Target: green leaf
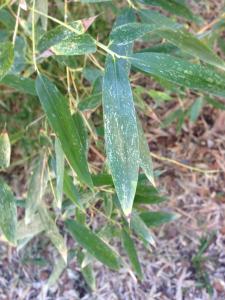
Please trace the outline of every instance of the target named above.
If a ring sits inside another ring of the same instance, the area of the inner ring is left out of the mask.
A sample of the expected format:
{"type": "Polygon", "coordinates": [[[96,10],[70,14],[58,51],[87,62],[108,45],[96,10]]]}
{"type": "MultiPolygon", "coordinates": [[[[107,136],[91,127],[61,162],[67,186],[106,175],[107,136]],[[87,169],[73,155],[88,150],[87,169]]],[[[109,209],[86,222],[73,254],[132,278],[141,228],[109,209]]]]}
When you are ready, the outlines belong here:
{"type": "Polygon", "coordinates": [[[137,235],[143,239],[145,241],[151,245],[155,246],[155,242],[153,238],[153,236],[149,229],[144,222],[135,211],[132,215],[131,222],[131,228],[135,231],[137,235]]]}
{"type": "Polygon", "coordinates": [[[189,110],[189,114],[191,122],[193,122],[194,123],[198,118],[200,114],[204,103],[203,98],[199,98],[194,101],[194,102],[191,106],[189,110]]]}
{"type": "Polygon", "coordinates": [[[192,34],[185,29],[175,29],[180,26],[176,23],[171,23],[168,21],[161,22],[160,17],[158,21],[152,20],[152,11],[144,11],[146,10],[140,12],[140,14],[145,21],[151,24],[143,23],[129,23],[116,27],[112,32],[112,41],[118,44],[126,44],[133,41],[138,38],[140,38],[147,33],[152,33],[157,34],[164,39],[168,40],[172,44],[190,54],[199,58],[207,63],[223,69],[225,69],[225,65],[223,61],[207,46],[201,41],[192,34]],[[167,24],[168,22],[168,26],[163,24],[167,24]]]}
{"type": "Polygon", "coordinates": [[[104,194],[103,199],[104,197],[104,210],[107,217],[110,217],[112,213],[113,207],[113,203],[111,195],[104,194]]]}
{"type": "Polygon", "coordinates": [[[81,272],[84,278],[88,285],[91,289],[91,290],[95,291],[96,289],[96,283],[95,276],[93,268],[93,264],[91,263],[86,264],[88,265],[82,266],[84,259],[85,261],[85,256],[87,253],[82,252],[84,251],[80,251],[78,254],[78,261],[80,265],[81,269],[81,272]]]}
{"type": "MultiPolygon", "coordinates": [[[[104,122],[105,140],[107,157],[118,197],[123,211],[126,216],[129,216],[131,212],[138,178],[139,162],[139,142],[137,125],[136,120],[136,116],[131,88],[128,76],[130,65],[126,60],[114,58],[108,55],[105,66],[105,74],[103,80],[103,106],[104,122]]],[[[122,55],[126,55],[131,52],[132,46],[133,45],[119,46],[112,44],[110,49],[122,55]]],[[[129,16],[122,15],[121,18],[125,24],[129,16]]],[[[117,20],[118,27],[120,25],[117,20]]]]}
{"type": "Polygon", "coordinates": [[[66,263],[67,263],[67,248],[63,238],[60,234],[58,229],[55,223],[49,214],[49,212],[45,206],[44,205],[40,205],[38,208],[38,211],[43,224],[44,224],[45,228],[46,234],[49,238],[60,254],[66,263]]]}
{"type": "Polygon", "coordinates": [[[11,42],[3,42],[5,43],[0,43],[0,80],[2,80],[4,76],[8,73],[13,63],[14,57],[14,53],[13,46],[11,42]]]}
{"type": "Polygon", "coordinates": [[[24,219],[23,219],[18,222],[17,229],[17,240],[22,240],[26,239],[30,240],[38,234],[45,230],[45,227],[43,223],[40,218],[39,214],[35,214],[32,219],[31,223],[29,223],[29,225],[26,224],[24,219]]]}
{"type": "Polygon", "coordinates": [[[79,133],[81,142],[85,151],[87,158],[89,146],[88,140],[88,136],[86,128],[84,122],[84,120],[81,113],[79,112],[77,112],[73,114],[73,119],[75,126],[77,129],[79,133]]]}
{"type": "Polygon", "coordinates": [[[76,241],[83,247],[93,256],[106,265],[112,269],[117,270],[120,268],[120,257],[104,242],[95,234],[88,229],[88,228],[83,225],[78,223],[78,222],[71,220],[66,220],[65,224],[67,228],[76,241]]]}
{"type": "Polygon", "coordinates": [[[95,3],[108,2],[113,0],[80,0],[81,3],[95,3]]]}
{"type": "Polygon", "coordinates": [[[0,79],[0,84],[3,84],[13,88],[19,91],[20,92],[25,93],[36,96],[35,83],[36,82],[32,79],[27,78],[20,76],[13,75],[11,74],[7,74],[1,81],[0,79]]]}
{"type": "Polygon", "coordinates": [[[179,215],[174,213],[160,212],[142,212],[140,215],[140,217],[145,223],[148,227],[156,227],[161,225],[178,219],[179,217],[179,215]]]}
{"type": "Polygon", "coordinates": [[[143,9],[144,10],[139,10],[138,13],[140,16],[141,20],[143,23],[147,23],[154,24],[161,28],[161,27],[172,28],[176,29],[184,27],[184,25],[178,23],[171,18],[165,16],[161,13],[157,11],[153,10],[149,10],[143,9]]]}
{"type": "Polygon", "coordinates": [[[112,176],[106,173],[98,173],[100,174],[92,175],[92,179],[94,186],[98,186],[97,187],[101,186],[105,186],[110,185],[108,186],[113,186],[113,183],[112,176]]]}
{"type": "Polygon", "coordinates": [[[138,184],[135,197],[135,204],[158,204],[164,201],[166,201],[166,198],[159,195],[159,194],[155,187],[147,185],[142,184],[138,184]]]}
{"type": "Polygon", "coordinates": [[[55,139],[55,144],[56,162],[56,194],[57,206],[60,210],[61,209],[63,196],[63,192],[64,176],[65,161],[64,154],[61,144],[58,138],[55,139]]]}
{"type": "Polygon", "coordinates": [[[213,98],[207,97],[203,98],[211,105],[215,108],[217,109],[224,110],[225,110],[225,104],[213,98]]]}
{"type": "Polygon", "coordinates": [[[54,55],[63,55],[67,56],[72,55],[79,55],[93,53],[97,51],[96,45],[92,37],[88,34],[83,34],[85,35],[76,36],[72,36],[66,37],[59,43],[51,47],[51,51],[52,51],[54,55]]]}
{"type": "Polygon", "coordinates": [[[38,49],[41,53],[42,52],[50,48],[55,45],[60,44],[58,43],[63,42],[64,39],[69,39],[69,38],[84,34],[85,30],[85,29],[81,20],[77,20],[79,21],[74,21],[67,24],[68,28],[62,25],[57,26],[53,29],[43,34],[38,44],[38,49]]]}
{"type": "Polygon", "coordinates": [[[102,92],[98,92],[98,93],[92,95],[86,98],[80,102],[79,102],[78,106],[79,110],[83,111],[96,109],[96,108],[100,106],[102,101],[102,92]]]}
{"type": "Polygon", "coordinates": [[[0,169],[3,169],[9,167],[10,163],[11,151],[11,146],[8,134],[6,131],[5,131],[0,134],[0,169]]]}
{"type": "Polygon", "coordinates": [[[80,200],[80,196],[78,191],[76,187],[73,182],[73,178],[67,174],[66,170],[64,173],[64,192],[67,197],[75,204],[79,207],[82,208],[82,204],[80,200]]]}
{"type": "MultiPolygon", "coordinates": [[[[48,15],[48,0],[39,0],[35,2],[35,9],[41,12],[46,15],[48,15]]],[[[46,16],[38,14],[35,14],[35,22],[36,24],[38,20],[40,17],[42,27],[45,31],[46,29],[47,31],[48,19],[46,16]]]]}
{"type": "Polygon", "coordinates": [[[85,151],[82,144],[79,133],[77,129],[74,125],[74,122],[69,109],[68,102],[53,83],[46,77],[42,75],[39,75],[36,81],[36,90],[43,108],[46,114],[52,128],[55,132],[61,143],[64,152],[71,166],[77,174],[80,180],[85,183],[92,188],[92,182],[88,167],[85,151]]]}
{"type": "Polygon", "coordinates": [[[55,285],[61,274],[62,274],[66,267],[66,264],[63,258],[61,257],[59,257],[55,263],[54,268],[49,278],[47,283],[47,287],[50,287],[55,285]]]}
{"type": "Polygon", "coordinates": [[[217,72],[206,66],[195,64],[189,63],[188,61],[177,58],[171,55],[159,53],[137,53],[132,56],[131,62],[133,66],[138,69],[148,74],[150,74],[185,87],[197,90],[201,90],[215,95],[221,96],[225,96],[225,87],[224,82],[225,76],[217,72]]]}
{"type": "Polygon", "coordinates": [[[4,24],[4,25],[9,31],[13,31],[15,26],[15,20],[11,13],[9,11],[5,9],[1,9],[1,1],[0,3],[0,23],[4,24]]]}
{"type": "Polygon", "coordinates": [[[128,233],[124,228],[122,231],[122,240],[124,248],[125,249],[131,263],[131,264],[139,279],[142,280],[143,278],[143,274],[141,268],[141,267],[136,250],[135,245],[132,239],[128,233]]]}
{"type": "Polygon", "coordinates": [[[129,23],[118,26],[114,28],[110,35],[111,42],[118,45],[125,45],[129,43],[134,41],[135,39],[139,39],[147,33],[151,32],[157,29],[159,27],[153,24],[144,24],[138,23],[132,22],[134,23],[129,23]]]}
{"type": "Polygon", "coordinates": [[[144,22],[143,27],[148,23],[153,24],[159,28],[153,32],[156,34],[159,34],[160,37],[167,40],[175,46],[186,52],[191,55],[199,58],[203,61],[207,63],[223,69],[225,68],[224,62],[203,42],[196,37],[196,36],[189,32],[184,28],[179,28],[179,24],[175,23],[168,18],[156,12],[149,10],[141,10],[139,13],[143,22],[144,22]]]}
{"type": "Polygon", "coordinates": [[[140,160],[140,167],[142,168],[150,182],[155,186],[154,176],[153,169],[152,159],[151,158],[148,144],[142,128],[141,122],[138,119],[138,126],[139,142],[140,160]]]}
{"type": "Polygon", "coordinates": [[[137,0],[140,2],[144,4],[149,5],[157,6],[161,7],[169,12],[193,21],[197,19],[196,18],[185,4],[182,3],[178,0],[137,0]]]}
{"type": "Polygon", "coordinates": [[[41,156],[34,162],[32,173],[29,184],[26,204],[25,217],[25,223],[27,224],[31,223],[38,208],[42,201],[47,185],[48,180],[47,163],[47,159],[45,155],[45,154],[41,156]]]}
{"type": "Polygon", "coordinates": [[[8,185],[0,178],[0,227],[5,237],[8,241],[14,245],[16,245],[16,237],[17,217],[17,213],[16,202],[12,192],[8,185]]]}

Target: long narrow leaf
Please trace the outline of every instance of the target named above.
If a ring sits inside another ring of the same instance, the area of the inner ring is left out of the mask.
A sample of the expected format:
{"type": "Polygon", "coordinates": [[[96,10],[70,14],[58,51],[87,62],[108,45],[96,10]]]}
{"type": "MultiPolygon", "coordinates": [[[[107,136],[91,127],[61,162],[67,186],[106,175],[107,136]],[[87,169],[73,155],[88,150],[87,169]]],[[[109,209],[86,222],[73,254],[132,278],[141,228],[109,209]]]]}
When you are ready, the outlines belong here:
{"type": "Polygon", "coordinates": [[[0,79],[1,81],[6,74],[7,74],[11,67],[13,63],[14,56],[14,52],[12,43],[8,42],[4,43],[0,43],[0,79]]]}
{"type": "Polygon", "coordinates": [[[65,223],[67,228],[77,242],[88,251],[91,255],[95,257],[104,264],[113,269],[118,270],[120,266],[120,259],[118,255],[104,242],[95,234],[92,232],[85,226],[75,221],[71,220],[67,220],[65,223]]]}
{"type": "Polygon", "coordinates": [[[177,58],[171,55],[159,53],[137,53],[132,56],[131,62],[133,66],[142,71],[148,74],[150,74],[169,81],[188,88],[199,90],[216,95],[221,96],[225,96],[225,86],[224,82],[225,78],[225,75],[215,71],[208,67],[197,64],[193,64],[185,60],[177,58]]]}
{"type": "Polygon", "coordinates": [[[49,121],[52,128],[54,130],[60,141],[64,152],[70,164],[82,182],[87,184],[90,187],[92,187],[92,182],[91,177],[89,171],[84,148],[81,141],[78,130],[75,126],[68,106],[68,102],[53,83],[45,76],[39,75],[36,81],[36,90],[43,108],[49,121]]]}
{"type": "Polygon", "coordinates": [[[0,169],[9,167],[10,163],[11,151],[11,146],[8,134],[6,131],[5,131],[0,134],[0,169]]]}
{"type": "Polygon", "coordinates": [[[0,228],[7,240],[11,243],[15,245],[16,243],[16,236],[17,218],[17,214],[16,203],[12,192],[8,185],[0,178],[0,228]]]}
{"type": "Polygon", "coordinates": [[[133,268],[138,276],[139,280],[143,279],[143,274],[141,268],[141,267],[136,250],[134,243],[132,239],[128,233],[124,228],[122,231],[122,240],[124,248],[125,249],[131,263],[133,268]]]}
{"type": "Polygon", "coordinates": [[[62,203],[63,194],[64,176],[64,172],[65,164],[64,153],[60,142],[57,137],[55,141],[56,164],[56,194],[57,206],[60,210],[61,209],[62,203]]]}
{"type": "MultiPolygon", "coordinates": [[[[135,110],[133,100],[128,74],[130,67],[128,62],[122,59],[119,59],[108,56],[106,61],[105,70],[105,74],[103,80],[103,105],[104,119],[105,137],[106,151],[113,179],[120,203],[123,211],[126,216],[129,216],[131,212],[138,178],[139,162],[139,144],[135,110]]],[[[112,44],[110,49],[122,55],[127,55],[132,50],[132,43],[125,46],[119,46],[112,44]]],[[[122,15],[116,25],[117,27],[132,18],[133,18],[129,11],[122,15]]]]}

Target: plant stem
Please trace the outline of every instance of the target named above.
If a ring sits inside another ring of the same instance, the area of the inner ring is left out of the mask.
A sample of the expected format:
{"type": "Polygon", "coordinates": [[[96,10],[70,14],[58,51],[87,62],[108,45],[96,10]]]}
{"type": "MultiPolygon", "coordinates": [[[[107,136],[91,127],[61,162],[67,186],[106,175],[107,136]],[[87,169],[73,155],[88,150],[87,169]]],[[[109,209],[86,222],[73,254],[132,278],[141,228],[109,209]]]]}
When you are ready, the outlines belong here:
{"type": "Polygon", "coordinates": [[[14,31],[13,35],[13,39],[12,41],[13,45],[15,45],[17,33],[18,31],[19,19],[21,7],[20,6],[20,2],[19,2],[17,11],[16,20],[14,31]]]}
{"type": "Polygon", "coordinates": [[[35,0],[33,0],[32,17],[32,53],[34,68],[36,72],[37,70],[37,73],[39,73],[36,61],[36,51],[35,34],[35,0]]]}

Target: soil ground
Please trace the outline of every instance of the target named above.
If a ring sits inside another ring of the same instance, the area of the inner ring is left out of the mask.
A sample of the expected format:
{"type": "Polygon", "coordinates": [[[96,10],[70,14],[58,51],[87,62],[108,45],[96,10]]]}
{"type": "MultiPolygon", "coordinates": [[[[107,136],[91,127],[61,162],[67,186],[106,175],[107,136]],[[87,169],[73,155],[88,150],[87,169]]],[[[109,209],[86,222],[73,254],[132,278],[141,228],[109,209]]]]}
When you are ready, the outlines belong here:
{"type": "MultiPolygon", "coordinates": [[[[153,159],[155,170],[162,171],[157,184],[162,193],[168,195],[168,202],[161,204],[161,209],[167,211],[173,211],[181,215],[178,220],[154,230],[156,238],[156,247],[149,252],[137,243],[145,280],[141,283],[136,281],[128,270],[124,269],[117,273],[110,271],[99,264],[95,263],[95,269],[97,281],[97,292],[90,293],[74,261],[62,275],[55,286],[50,289],[46,295],[45,299],[53,300],[73,300],[77,299],[90,300],[131,300],[146,300],[150,299],[163,300],[225,300],[225,171],[225,113],[205,106],[196,123],[193,124],[187,120],[178,134],[174,124],[167,129],[163,129],[158,126],[156,117],[143,118],[145,131],[149,140],[149,145],[152,153],[158,155],[159,159],[153,159]],[[196,257],[203,239],[208,240],[207,246],[203,254],[196,263],[196,257]],[[202,170],[220,170],[214,174],[185,167],[192,166],[202,170]],[[170,161],[161,159],[163,157],[170,158],[170,161]],[[211,295],[208,290],[212,290],[211,295]]],[[[0,300],[44,299],[43,287],[47,280],[52,269],[49,261],[54,261],[55,253],[49,241],[44,236],[39,236],[20,252],[8,247],[5,243],[0,242],[0,300]],[[33,259],[31,264],[28,257],[33,259]]],[[[206,24],[215,19],[222,7],[222,1],[208,1],[209,7],[202,5],[197,7],[202,13],[206,24]]],[[[159,109],[155,111],[160,120],[176,107],[178,99],[173,101],[159,109]]],[[[143,84],[153,87],[151,81],[143,84]]],[[[19,181],[15,175],[11,181],[19,181]]],[[[192,5],[196,8],[196,3],[192,0],[192,5]]]]}

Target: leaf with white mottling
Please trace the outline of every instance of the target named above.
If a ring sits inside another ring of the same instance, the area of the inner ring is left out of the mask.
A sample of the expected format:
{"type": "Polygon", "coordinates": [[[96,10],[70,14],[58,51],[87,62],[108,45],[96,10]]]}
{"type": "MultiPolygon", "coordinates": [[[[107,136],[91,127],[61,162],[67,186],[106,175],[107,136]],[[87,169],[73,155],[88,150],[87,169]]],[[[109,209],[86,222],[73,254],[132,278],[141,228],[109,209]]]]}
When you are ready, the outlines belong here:
{"type": "Polygon", "coordinates": [[[225,96],[225,75],[216,71],[209,67],[191,63],[185,60],[177,58],[171,55],[159,53],[137,53],[132,55],[131,62],[133,66],[139,70],[152,75],[169,81],[185,87],[206,92],[219,96],[225,96]]]}
{"type": "MultiPolygon", "coordinates": [[[[131,212],[137,184],[138,179],[139,161],[139,142],[137,125],[136,120],[136,116],[131,88],[128,76],[130,66],[128,62],[122,59],[113,58],[108,55],[105,66],[105,74],[103,80],[103,109],[104,117],[105,139],[107,157],[115,186],[118,197],[124,214],[128,217],[131,212]]],[[[119,46],[112,44],[111,49],[122,55],[126,55],[132,51],[132,43],[125,46],[119,46]]],[[[133,18],[129,11],[122,15],[116,26],[118,26],[133,18]]]]}
{"type": "Polygon", "coordinates": [[[8,134],[6,131],[5,131],[0,134],[0,169],[9,167],[10,163],[11,151],[11,146],[8,134]]]}
{"type": "Polygon", "coordinates": [[[13,244],[16,245],[16,237],[17,217],[17,211],[15,199],[13,194],[11,190],[7,184],[0,177],[0,228],[8,241],[13,244]]]}

